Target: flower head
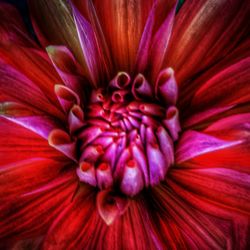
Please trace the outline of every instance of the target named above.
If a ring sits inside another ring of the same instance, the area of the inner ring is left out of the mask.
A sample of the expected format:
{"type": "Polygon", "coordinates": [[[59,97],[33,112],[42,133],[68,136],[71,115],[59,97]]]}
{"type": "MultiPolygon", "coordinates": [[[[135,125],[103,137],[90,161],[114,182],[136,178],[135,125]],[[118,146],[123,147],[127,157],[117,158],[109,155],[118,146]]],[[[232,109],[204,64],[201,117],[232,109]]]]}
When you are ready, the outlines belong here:
{"type": "Polygon", "coordinates": [[[0,26],[0,137],[0,183],[2,203],[0,207],[0,237],[3,248],[90,249],[248,249],[250,198],[248,192],[250,186],[249,165],[250,160],[249,65],[248,15],[250,10],[247,1],[220,1],[216,0],[196,1],[187,0],[178,12],[176,0],[107,0],[99,1],[29,0],[32,24],[39,41],[39,46],[28,34],[16,10],[10,5],[0,3],[0,26]]]}

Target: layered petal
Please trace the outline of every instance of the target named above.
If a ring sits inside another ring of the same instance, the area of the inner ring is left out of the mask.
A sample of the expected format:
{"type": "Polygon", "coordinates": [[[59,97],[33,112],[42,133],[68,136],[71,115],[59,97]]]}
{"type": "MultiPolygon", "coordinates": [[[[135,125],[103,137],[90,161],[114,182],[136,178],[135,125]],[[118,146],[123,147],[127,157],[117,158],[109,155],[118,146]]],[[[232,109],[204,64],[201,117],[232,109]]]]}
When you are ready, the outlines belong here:
{"type": "Polygon", "coordinates": [[[239,104],[250,101],[250,74],[249,70],[250,64],[250,57],[242,60],[234,64],[222,71],[215,75],[201,86],[196,92],[191,103],[191,109],[198,109],[202,110],[207,109],[211,109],[217,107],[222,107],[234,105],[239,104]]]}
{"type": "Polygon", "coordinates": [[[47,140],[45,140],[40,136],[31,131],[4,118],[0,118],[0,166],[8,165],[16,162],[28,160],[30,158],[45,158],[53,160],[56,159],[60,159],[63,155],[49,146],[47,140]]]}
{"type": "MultiPolygon", "coordinates": [[[[34,76],[30,76],[30,73],[26,76],[22,69],[17,69],[10,64],[4,61],[0,60],[0,71],[1,75],[0,84],[0,89],[1,93],[0,97],[1,102],[6,101],[11,102],[15,102],[29,106],[31,110],[32,109],[49,114],[53,117],[57,117],[63,120],[64,116],[60,109],[57,105],[56,97],[54,96],[54,100],[50,100],[53,96],[51,88],[52,86],[49,87],[40,80],[35,81],[35,79],[30,80],[28,77],[34,77],[39,80],[39,75],[42,77],[45,73],[41,74],[34,76]]],[[[37,67],[31,67],[35,70],[36,69],[41,70],[37,67]]],[[[29,61],[24,61],[28,64],[29,61]]]]}
{"type": "Polygon", "coordinates": [[[166,57],[166,65],[173,67],[177,74],[177,81],[181,84],[203,70],[207,67],[212,65],[229,53],[238,43],[249,32],[248,19],[250,8],[248,1],[242,1],[232,0],[229,5],[227,1],[207,0],[205,1],[202,0],[198,1],[186,1],[178,13],[175,22],[173,29],[173,36],[172,36],[166,57]]]}
{"type": "MultiPolygon", "coordinates": [[[[62,81],[51,63],[48,56],[44,51],[39,49],[29,48],[22,46],[18,46],[15,44],[8,45],[4,45],[0,46],[0,57],[3,64],[2,68],[6,63],[6,72],[2,73],[4,75],[8,73],[7,68],[12,68],[24,75],[43,93],[53,105],[53,106],[57,107],[58,103],[55,98],[54,91],[54,85],[62,81]]],[[[56,115],[60,116],[59,112],[54,110],[53,113],[56,117],[56,115]]]]}
{"type": "MultiPolygon", "coordinates": [[[[185,192],[188,198],[184,196],[180,190],[175,189],[172,180],[174,177],[172,170],[169,181],[154,189],[151,195],[152,199],[149,204],[153,210],[151,215],[155,224],[155,231],[159,230],[162,240],[166,246],[170,245],[169,248],[178,249],[203,249],[211,248],[212,249],[232,249],[236,247],[243,250],[246,245],[247,235],[247,221],[242,220],[242,217],[236,220],[232,220],[233,217],[218,217],[219,210],[211,212],[209,204],[200,207],[199,200],[189,202],[190,197],[189,192],[185,192]],[[237,241],[240,234],[243,243],[239,244],[237,241]],[[235,225],[240,226],[242,230],[239,235],[239,230],[235,225]],[[209,210],[210,214],[206,211],[209,210]]],[[[192,183],[192,178],[187,181],[192,183]]]]}
{"type": "Polygon", "coordinates": [[[72,196],[76,187],[72,174],[66,173],[62,173],[55,181],[51,182],[42,189],[41,189],[36,192],[27,194],[26,196],[8,200],[0,205],[0,237],[2,242],[12,243],[21,239],[25,239],[37,236],[40,236],[44,234],[53,220],[57,217],[61,210],[71,202],[72,196]]]}
{"type": "Polygon", "coordinates": [[[122,248],[127,249],[159,249],[156,242],[153,238],[149,227],[146,221],[145,222],[146,211],[143,207],[143,203],[139,201],[132,201],[125,213],[119,217],[109,226],[102,220],[96,208],[95,199],[95,194],[92,190],[82,186],[82,189],[78,195],[73,201],[59,216],[50,229],[45,240],[44,248],[49,249],[75,248],[76,247],[90,249],[118,249],[122,248]],[[64,220],[67,216],[68,220],[64,220]]]}
{"type": "MultiPolygon", "coordinates": [[[[191,157],[185,164],[181,164],[182,167],[187,168],[226,168],[239,171],[245,173],[250,173],[250,169],[249,165],[250,159],[250,141],[249,118],[250,118],[249,113],[241,113],[238,111],[244,111],[239,108],[236,110],[236,114],[228,114],[212,122],[204,128],[204,131],[214,137],[229,141],[239,141],[241,142],[232,147],[228,147],[221,150],[216,151],[212,151],[207,154],[197,155],[193,158],[191,157]]],[[[245,111],[249,111],[249,106],[248,106],[245,111]]]]}

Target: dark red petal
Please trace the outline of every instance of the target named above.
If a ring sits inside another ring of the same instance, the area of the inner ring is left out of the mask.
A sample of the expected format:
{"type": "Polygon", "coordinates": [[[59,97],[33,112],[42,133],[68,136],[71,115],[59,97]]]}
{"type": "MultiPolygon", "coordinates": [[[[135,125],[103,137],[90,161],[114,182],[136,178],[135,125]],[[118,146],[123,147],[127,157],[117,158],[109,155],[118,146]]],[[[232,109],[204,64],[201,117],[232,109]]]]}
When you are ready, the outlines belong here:
{"type": "Polygon", "coordinates": [[[71,203],[72,196],[76,187],[72,173],[61,174],[61,175],[42,189],[36,192],[28,194],[26,196],[8,200],[0,205],[0,233],[1,243],[8,242],[12,243],[19,239],[32,238],[30,237],[44,235],[49,226],[62,210],[66,206],[71,203]]]}
{"type": "Polygon", "coordinates": [[[150,249],[161,249],[160,243],[155,242],[147,223],[147,214],[144,207],[144,204],[137,201],[132,201],[125,213],[119,217],[109,226],[104,222],[97,211],[95,200],[95,194],[90,190],[83,187],[82,193],[61,213],[50,229],[45,240],[44,248],[49,250],[52,249],[79,249],[83,248],[90,249],[105,249],[110,250],[121,249],[121,248],[134,250],[139,249],[145,250],[150,249]]]}
{"type": "MultiPolygon", "coordinates": [[[[232,226],[231,221],[224,218],[217,217],[217,213],[211,214],[206,213],[206,206],[202,206],[203,210],[202,211],[198,205],[199,201],[196,200],[197,204],[195,207],[190,204],[187,199],[183,199],[179,194],[172,189],[166,183],[153,190],[151,204],[154,204],[154,211],[152,211],[152,216],[154,219],[155,227],[155,231],[159,230],[159,235],[162,237],[165,244],[173,244],[173,247],[181,246],[180,249],[189,249],[191,244],[192,249],[204,249],[208,248],[217,249],[222,249],[233,248],[233,246],[238,246],[238,243],[234,240],[239,231],[235,230],[232,226]],[[167,241],[166,236],[171,238],[167,241]],[[165,232],[165,235],[160,233],[165,232]]],[[[239,224],[241,232],[242,240],[246,241],[246,232],[244,223],[239,224]]],[[[189,178],[189,182],[193,181],[189,178]]],[[[172,187],[172,182],[169,183],[172,187]]]]}
{"type": "Polygon", "coordinates": [[[36,47],[35,42],[33,42],[31,38],[29,36],[24,24],[21,16],[17,9],[13,7],[13,5],[1,2],[0,5],[0,14],[1,18],[0,23],[0,44],[8,44],[13,43],[27,46],[36,47]]]}
{"type": "Polygon", "coordinates": [[[246,58],[234,64],[215,75],[207,81],[198,89],[193,97],[191,104],[190,109],[199,110],[205,110],[210,109],[216,107],[218,108],[233,105],[237,105],[246,102],[250,102],[250,74],[249,70],[250,66],[250,58],[246,58]]]}

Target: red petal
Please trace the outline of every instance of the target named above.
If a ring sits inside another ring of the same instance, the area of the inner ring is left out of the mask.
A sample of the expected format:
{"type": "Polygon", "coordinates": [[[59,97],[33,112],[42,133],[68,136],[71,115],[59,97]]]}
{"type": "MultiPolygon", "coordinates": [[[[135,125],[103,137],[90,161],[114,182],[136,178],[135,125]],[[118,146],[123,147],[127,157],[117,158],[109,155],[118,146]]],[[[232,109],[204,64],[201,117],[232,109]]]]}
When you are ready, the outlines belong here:
{"type": "MultiPolygon", "coordinates": [[[[35,49],[13,45],[3,46],[0,49],[0,58],[5,62],[1,62],[4,72],[2,74],[15,80],[15,75],[13,72],[13,77],[8,70],[21,73],[20,80],[29,79],[29,83],[26,83],[26,85],[30,85],[31,90],[33,88],[42,93],[47,99],[47,103],[52,104],[56,107],[60,107],[54,95],[54,85],[57,83],[62,82],[55,70],[49,59],[48,55],[44,51],[35,49]]],[[[58,109],[51,107],[46,110],[51,111],[53,116],[63,116],[58,109]]],[[[36,96],[34,95],[32,101],[33,103],[36,96]]],[[[13,86],[12,93],[15,87],[13,86]]],[[[23,88],[19,88],[20,90],[23,88]]]]}
{"type": "Polygon", "coordinates": [[[31,158],[24,161],[20,161],[6,165],[1,164],[0,171],[0,181],[1,193],[0,195],[1,199],[8,199],[12,197],[17,197],[21,195],[25,195],[25,193],[31,192],[41,187],[54,179],[60,175],[60,171],[66,166],[62,162],[43,158],[31,158]]]}
{"type": "Polygon", "coordinates": [[[0,227],[1,243],[15,241],[19,239],[24,239],[44,234],[50,225],[64,207],[70,204],[76,185],[71,181],[75,178],[70,174],[61,174],[48,188],[37,193],[30,194],[25,197],[9,200],[0,205],[0,227]]]}
{"type": "MultiPolygon", "coordinates": [[[[170,227],[170,236],[172,232],[172,239],[168,241],[165,240],[166,243],[173,241],[176,248],[176,241],[183,245],[179,248],[184,249],[191,247],[195,249],[204,249],[208,248],[217,249],[231,249],[239,245],[233,238],[238,235],[239,229],[233,229],[230,219],[228,222],[225,218],[218,217],[216,210],[211,214],[206,213],[209,208],[209,204],[206,206],[199,207],[199,200],[196,199],[197,204],[193,207],[194,202],[189,202],[190,196],[183,198],[183,195],[179,196],[180,188],[177,193],[173,189],[169,189],[169,185],[164,184],[153,190],[151,203],[156,204],[155,210],[155,221],[157,229],[162,233],[165,228],[170,227]],[[175,232],[176,225],[181,231],[181,240],[178,236],[175,232]]],[[[240,223],[240,228],[243,242],[247,238],[245,227],[246,223],[240,223]]],[[[173,182],[169,181],[171,188],[173,182]]],[[[188,182],[193,181],[190,178],[188,182]]],[[[238,222],[239,220],[235,221],[233,222],[238,222]]]]}
{"type": "Polygon", "coordinates": [[[171,172],[171,177],[184,187],[191,192],[197,193],[210,201],[214,203],[218,206],[222,208],[236,211],[240,214],[250,216],[250,197],[249,193],[250,183],[250,178],[249,174],[245,174],[240,172],[224,168],[205,168],[201,169],[188,170],[186,168],[185,171],[178,170],[171,172]]]}
{"type": "Polygon", "coordinates": [[[53,159],[64,156],[49,146],[47,140],[42,139],[41,137],[30,131],[3,118],[0,118],[0,165],[7,165],[16,162],[26,160],[33,157],[36,158],[48,158],[53,159]]]}
{"type": "Polygon", "coordinates": [[[250,58],[246,58],[234,64],[222,71],[215,75],[201,86],[196,92],[193,98],[190,109],[197,109],[202,110],[214,107],[222,107],[239,104],[250,101],[250,74],[249,70],[250,66],[250,58]]]}
{"type": "Polygon", "coordinates": [[[207,0],[199,0],[194,2],[190,1],[185,2],[177,15],[173,29],[173,33],[166,58],[166,65],[174,68],[175,72],[177,72],[177,80],[181,83],[190,78],[202,70],[216,62],[223,57],[234,48],[237,44],[248,32],[249,6],[248,1],[241,1],[233,0],[229,5],[227,1],[207,0]]]}
{"type": "Polygon", "coordinates": [[[131,71],[133,68],[135,63],[136,55],[140,40],[146,20],[148,14],[152,5],[152,1],[132,1],[120,0],[114,1],[105,0],[101,1],[96,1],[94,2],[98,17],[102,26],[103,31],[104,35],[107,40],[108,45],[112,54],[113,59],[118,70],[131,71]]]}

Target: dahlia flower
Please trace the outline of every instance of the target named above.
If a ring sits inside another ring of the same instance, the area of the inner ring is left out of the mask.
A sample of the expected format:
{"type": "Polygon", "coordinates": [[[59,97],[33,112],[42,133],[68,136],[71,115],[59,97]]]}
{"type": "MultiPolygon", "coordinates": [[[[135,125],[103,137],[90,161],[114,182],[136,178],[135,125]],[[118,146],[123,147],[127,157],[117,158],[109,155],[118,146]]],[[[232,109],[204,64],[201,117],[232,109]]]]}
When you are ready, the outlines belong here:
{"type": "Polygon", "coordinates": [[[28,4],[33,27],[38,40],[34,39],[26,30],[19,12],[11,5],[0,2],[0,198],[0,249],[212,249],[249,249],[250,181],[250,95],[249,21],[250,7],[248,0],[186,0],[177,12],[178,3],[174,0],[48,0],[30,0],[28,4]]]}

